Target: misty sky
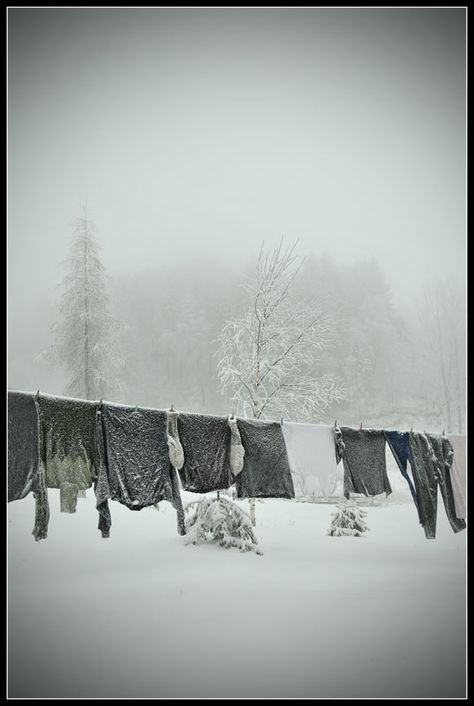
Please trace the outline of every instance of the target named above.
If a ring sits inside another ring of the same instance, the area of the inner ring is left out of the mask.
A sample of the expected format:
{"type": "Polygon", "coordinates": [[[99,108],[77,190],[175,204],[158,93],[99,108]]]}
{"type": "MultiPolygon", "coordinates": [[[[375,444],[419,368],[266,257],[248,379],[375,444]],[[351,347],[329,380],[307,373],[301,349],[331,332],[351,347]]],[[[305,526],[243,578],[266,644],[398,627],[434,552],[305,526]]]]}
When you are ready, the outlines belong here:
{"type": "Polygon", "coordinates": [[[465,9],[446,9],[39,9],[8,9],[8,186],[9,306],[11,318],[58,282],[74,219],[86,197],[91,218],[97,223],[104,263],[109,273],[133,272],[182,259],[213,260],[239,265],[255,255],[262,239],[275,244],[282,235],[300,240],[300,253],[325,251],[345,263],[376,256],[393,288],[409,299],[426,277],[447,275],[464,281],[466,252],[465,9]]]}

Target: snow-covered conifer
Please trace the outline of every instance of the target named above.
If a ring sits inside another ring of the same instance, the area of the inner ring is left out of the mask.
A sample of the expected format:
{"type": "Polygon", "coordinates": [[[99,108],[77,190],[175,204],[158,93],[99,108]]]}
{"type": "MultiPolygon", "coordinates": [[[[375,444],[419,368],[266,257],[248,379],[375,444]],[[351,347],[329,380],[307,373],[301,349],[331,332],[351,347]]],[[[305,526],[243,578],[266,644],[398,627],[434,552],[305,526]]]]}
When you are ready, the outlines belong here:
{"type": "Polygon", "coordinates": [[[367,512],[361,508],[357,506],[353,500],[344,500],[337,504],[335,512],[333,513],[330,527],[327,533],[330,536],[354,536],[359,537],[369,530],[365,522],[367,512]]]}

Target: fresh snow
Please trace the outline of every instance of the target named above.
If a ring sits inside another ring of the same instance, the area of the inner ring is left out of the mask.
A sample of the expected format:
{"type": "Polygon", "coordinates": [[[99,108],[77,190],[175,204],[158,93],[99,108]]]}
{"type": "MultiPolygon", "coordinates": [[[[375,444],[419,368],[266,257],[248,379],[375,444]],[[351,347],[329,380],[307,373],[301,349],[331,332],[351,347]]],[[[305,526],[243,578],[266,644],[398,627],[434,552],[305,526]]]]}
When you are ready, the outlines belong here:
{"type": "MultiPolygon", "coordinates": [[[[361,538],[327,536],[334,505],[268,499],[256,505],[257,523],[255,531],[264,555],[211,545],[188,545],[176,532],[176,512],[167,502],[161,502],[159,514],[151,508],[135,512],[111,502],[112,526],[110,539],[100,538],[92,490],[79,504],[75,515],[59,514],[59,491],[50,490],[51,515],[48,539],[36,544],[32,536],[34,505],[32,496],[8,505],[9,554],[8,603],[9,697],[138,697],[173,698],[213,697],[464,698],[466,675],[466,531],[453,534],[439,496],[437,538],[426,541],[405,481],[389,458],[389,476],[394,492],[384,505],[366,507],[369,532],[361,538]]],[[[196,499],[192,493],[182,493],[186,503],[196,499]]],[[[248,511],[248,502],[237,502],[248,511]]]]}

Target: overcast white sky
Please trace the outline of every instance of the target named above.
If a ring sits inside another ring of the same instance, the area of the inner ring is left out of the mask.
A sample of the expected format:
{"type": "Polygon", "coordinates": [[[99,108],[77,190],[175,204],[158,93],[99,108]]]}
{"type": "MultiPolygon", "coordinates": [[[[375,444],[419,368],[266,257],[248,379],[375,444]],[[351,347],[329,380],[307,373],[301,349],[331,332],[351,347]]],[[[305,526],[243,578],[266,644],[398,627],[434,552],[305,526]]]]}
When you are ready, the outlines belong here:
{"type": "Polygon", "coordinates": [[[49,291],[62,275],[60,265],[81,203],[87,196],[90,216],[96,221],[105,265],[110,274],[123,270],[136,271],[178,259],[214,257],[229,264],[243,262],[257,253],[260,241],[277,242],[281,235],[300,240],[300,253],[325,251],[346,263],[376,256],[395,290],[411,296],[425,277],[436,275],[465,279],[466,254],[465,9],[123,9],[8,9],[8,187],[9,305],[11,313],[31,305],[38,293],[49,291]]]}

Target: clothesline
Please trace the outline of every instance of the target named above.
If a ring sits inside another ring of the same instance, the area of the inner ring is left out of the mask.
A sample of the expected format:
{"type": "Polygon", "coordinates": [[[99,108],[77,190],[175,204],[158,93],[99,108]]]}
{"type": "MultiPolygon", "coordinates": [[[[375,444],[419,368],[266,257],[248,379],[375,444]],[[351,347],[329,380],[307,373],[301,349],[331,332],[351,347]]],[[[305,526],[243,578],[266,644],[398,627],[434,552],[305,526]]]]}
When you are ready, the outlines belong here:
{"type": "Polygon", "coordinates": [[[181,412],[46,394],[8,390],[9,455],[8,459],[9,501],[23,498],[31,491],[35,496],[35,523],[33,534],[37,540],[46,538],[49,520],[48,488],[60,488],[61,512],[76,512],[77,494],[94,485],[101,535],[109,537],[111,523],[109,500],[115,500],[135,511],[167,499],[176,508],[179,534],[185,534],[180,488],[197,494],[224,490],[235,484],[238,498],[291,498],[317,495],[327,497],[341,481],[346,499],[353,494],[372,496],[392,493],[386,469],[385,451],[387,441],[402,475],[410,488],[419,519],[427,538],[434,538],[436,530],[437,492],[439,486],[448,518],[455,533],[465,528],[465,469],[461,444],[455,458],[453,445],[445,435],[343,426],[279,421],[181,412]]]}

